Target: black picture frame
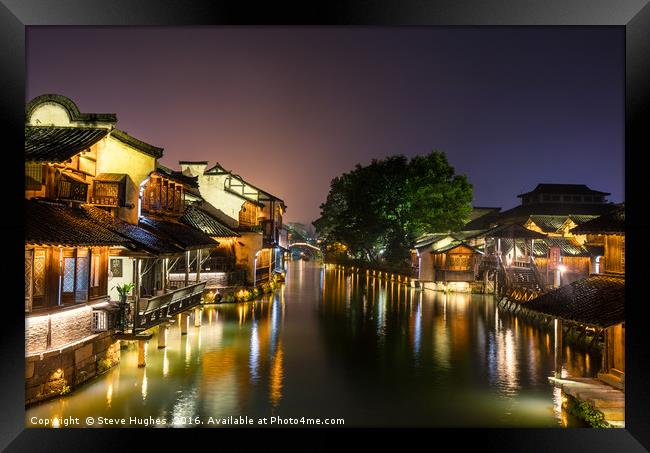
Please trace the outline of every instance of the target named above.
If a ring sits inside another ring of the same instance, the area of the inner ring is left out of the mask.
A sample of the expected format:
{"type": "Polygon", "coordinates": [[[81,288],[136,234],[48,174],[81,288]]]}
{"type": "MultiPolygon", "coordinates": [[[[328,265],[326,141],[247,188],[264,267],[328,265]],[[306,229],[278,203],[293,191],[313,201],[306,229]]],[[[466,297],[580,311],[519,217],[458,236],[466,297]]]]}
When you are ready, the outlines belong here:
{"type": "MultiPolygon", "coordinates": [[[[626,430],[604,430],[495,429],[465,430],[365,430],[356,432],[365,450],[380,448],[421,448],[414,441],[431,448],[442,447],[448,442],[461,452],[476,442],[481,450],[507,451],[600,452],[633,452],[650,450],[650,396],[648,390],[649,345],[645,333],[644,262],[648,254],[647,235],[650,229],[644,202],[647,193],[644,160],[650,146],[648,135],[650,88],[650,7],[647,0],[592,1],[588,0],[497,0],[486,2],[463,0],[425,1],[421,0],[302,3],[297,4],[269,2],[253,6],[246,2],[215,2],[207,0],[166,1],[160,0],[63,0],[55,2],[43,0],[3,0],[0,4],[0,106],[0,111],[6,131],[4,137],[7,178],[16,177],[9,197],[15,204],[5,208],[7,213],[2,226],[8,254],[22,256],[22,245],[18,239],[23,233],[22,180],[12,169],[22,159],[19,151],[23,141],[25,97],[25,26],[82,25],[322,25],[405,26],[614,26],[625,28],[626,66],[625,110],[626,114],[625,170],[628,263],[626,307],[626,430]]],[[[207,434],[215,448],[229,448],[224,443],[236,441],[240,449],[271,448],[313,450],[342,448],[341,440],[324,430],[266,430],[253,435],[235,430],[168,430],[162,433],[151,430],[57,430],[25,429],[24,410],[24,315],[18,295],[9,291],[3,312],[3,364],[0,368],[2,410],[0,414],[0,447],[9,451],[93,451],[158,447],[177,439],[188,448],[205,448],[196,438],[207,434]]],[[[24,278],[16,261],[8,257],[3,260],[6,281],[19,281],[24,278]]]]}
{"type": "Polygon", "coordinates": [[[113,277],[123,277],[123,260],[119,258],[111,258],[110,261],[110,275],[113,277]]]}

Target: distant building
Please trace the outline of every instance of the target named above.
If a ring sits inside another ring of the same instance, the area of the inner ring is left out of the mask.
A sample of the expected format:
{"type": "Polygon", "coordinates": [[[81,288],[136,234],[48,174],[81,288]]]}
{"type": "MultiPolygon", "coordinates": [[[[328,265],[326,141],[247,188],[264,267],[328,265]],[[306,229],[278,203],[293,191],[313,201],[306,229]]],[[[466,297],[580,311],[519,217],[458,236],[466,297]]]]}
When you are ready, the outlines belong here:
{"type": "Polygon", "coordinates": [[[458,232],[427,234],[417,239],[412,252],[414,273],[423,283],[423,287],[440,288],[468,291],[472,282],[481,280],[479,262],[487,247],[498,251],[504,263],[509,263],[526,256],[531,256],[530,265],[535,265],[535,272],[540,280],[539,284],[552,287],[563,285],[587,276],[599,268],[603,253],[602,239],[591,235],[572,233],[573,228],[617,208],[606,200],[609,193],[594,190],[582,184],[538,184],[533,191],[517,195],[522,200],[520,205],[504,211],[497,207],[474,207],[465,226],[458,232]],[[499,238],[498,244],[491,242],[497,240],[487,235],[490,231],[507,225],[517,225],[541,234],[541,238],[528,242],[522,238],[518,240],[506,237],[499,238]],[[472,264],[460,269],[447,267],[454,252],[448,248],[451,244],[462,245],[465,252],[454,258],[472,264]]]}
{"type": "Polygon", "coordinates": [[[231,171],[227,170],[218,163],[208,169],[208,161],[180,161],[180,167],[184,175],[198,178],[199,192],[202,197],[224,216],[228,218],[228,224],[240,234],[235,247],[237,264],[247,267],[249,283],[258,283],[268,280],[274,272],[283,270],[285,253],[287,249],[287,235],[283,228],[282,218],[287,209],[283,200],[257,187],[231,171]]]}

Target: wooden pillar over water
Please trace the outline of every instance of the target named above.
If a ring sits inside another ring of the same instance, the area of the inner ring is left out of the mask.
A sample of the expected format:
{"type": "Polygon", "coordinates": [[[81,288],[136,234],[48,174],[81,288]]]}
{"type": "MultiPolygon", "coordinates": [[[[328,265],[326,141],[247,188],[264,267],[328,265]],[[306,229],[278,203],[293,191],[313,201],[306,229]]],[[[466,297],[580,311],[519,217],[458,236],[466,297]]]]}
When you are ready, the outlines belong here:
{"type": "Polygon", "coordinates": [[[165,323],[161,324],[160,323],[158,334],[158,349],[162,349],[166,347],[167,343],[168,327],[169,326],[165,323]]]}
{"type": "Polygon", "coordinates": [[[146,347],[146,341],[144,340],[138,340],[138,367],[145,367],[146,365],[146,355],[145,351],[146,347]]]}
{"type": "Polygon", "coordinates": [[[182,335],[186,335],[188,330],[188,325],[189,317],[186,312],[183,312],[178,315],[179,319],[179,323],[181,334],[182,335]]]}
{"type": "Polygon", "coordinates": [[[554,322],[554,331],[555,345],[554,349],[555,361],[555,367],[554,378],[562,378],[562,353],[563,349],[562,342],[562,335],[563,331],[562,326],[562,320],[556,318],[554,322]]]}

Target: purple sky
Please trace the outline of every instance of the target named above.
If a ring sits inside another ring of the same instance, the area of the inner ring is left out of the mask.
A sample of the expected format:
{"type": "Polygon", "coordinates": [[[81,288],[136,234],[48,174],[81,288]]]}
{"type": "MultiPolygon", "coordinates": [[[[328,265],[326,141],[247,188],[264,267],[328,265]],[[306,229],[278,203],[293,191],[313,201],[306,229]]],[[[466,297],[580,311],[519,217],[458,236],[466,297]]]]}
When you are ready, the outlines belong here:
{"type": "Polygon", "coordinates": [[[27,27],[27,100],[44,93],[64,94],[76,102],[82,112],[117,113],[119,127],[138,138],[165,149],[162,164],[178,169],[178,160],[205,160],[217,162],[284,200],[288,206],[286,221],[310,222],[317,217],[332,178],[358,164],[393,154],[417,155],[436,149],[446,152],[457,173],[466,174],[474,187],[474,205],[511,207],[518,203],[517,194],[530,190],[539,182],[584,183],[597,190],[611,192],[610,201],[624,201],[624,33],[622,28],[445,28],[233,27],[125,28],[27,27]]]}

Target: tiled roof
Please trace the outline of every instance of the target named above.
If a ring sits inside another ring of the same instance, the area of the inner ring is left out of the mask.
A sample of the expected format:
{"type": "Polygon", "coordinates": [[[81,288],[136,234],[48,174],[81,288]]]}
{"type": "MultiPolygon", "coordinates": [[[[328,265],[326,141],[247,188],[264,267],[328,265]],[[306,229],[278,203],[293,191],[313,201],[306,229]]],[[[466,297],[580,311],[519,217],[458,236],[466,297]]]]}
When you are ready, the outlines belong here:
{"type": "Polygon", "coordinates": [[[87,216],[84,210],[78,207],[70,207],[64,204],[33,199],[25,201],[25,242],[31,244],[71,246],[121,246],[135,248],[133,244],[125,238],[97,223],[87,216]]]}
{"type": "Polygon", "coordinates": [[[430,234],[425,234],[419,237],[415,240],[414,247],[417,248],[421,248],[429,245],[444,238],[449,236],[449,233],[428,233],[430,234]]]}
{"type": "Polygon", "coordinates": [[[83,208],[89,217],[102,226],[115,232],[133,242],[138,248],[155,255],[176,254],[185,252],[182,248],[175,246],[172,242],[145,229],[135,225],[133,225],[114,217],[106,211],[100,208],[90,205],[84,205],[83,208]]]}
{"type": "Polygon", "coordinates": [[[624,322],[625,278],[606,275],[593,275],[559,288],[530,301],[525,304],[528,309],[558,318],[600,328],[606,328],[624,322]]]}
{"type": "Polygon", "coordinates": [[[561,251],[561,256],[578,256],[585,257],[592,256],[588,249],[574,241],[572,238],[560,237],[549,237],[539,241],[535,241],[534,248],[534,256],[548,256],[549,247],[559,247],[561,251]]]}
{"type": "Polygon", "coordinates": [[[176,181],[196,189],[198,188],[198,176],[188,176],[179,171],[176,171],[157,163],[156,169],[159,173],[168,178],[176,181]]]}
{"type": "Polygon", "coordinates": [[[484,253],[473,247],[461,240],[453,240],[453,241],[441,247],[437,248],[434,246],[431,253],[444,253],[453,249],[460,246],[463,246],[471,249],[478,253],[484,253]]]}
{"type": "Polygon", "coordinates": [[[124,143],[145,153],[154,157],[158,158],[162,157],[163,153],[163,148],[158,147],[151,145],[136,138],[130,135],[124,131],[117,129],[113,129],[111,132],[111,136],[124,143]]]}
{"type": "Polygon", "coordinates": [[[584,223],[572,229],[571,232],[575,234],[585,234],[589,233],[596,234],[620,234],[625,232],[625,210],[624,205],[612,211],[599,217],[584,223]]]}
{"type": "Polygon", "coordinates": [[[204,248],[209,248],[218,245],[218,242],[214,240],[200,231],[185,224],[170,218],[164,218],[144,217],[140,219],[140,226],[162,237],[186,250],[204,248]]]}
{"type": "Polygon", "coordinates": [[[484,233],[490,230],[488,229],[480,229],[476,230],[465,230],[451,233],[451,236],[459,240],[466,240],[475,238],[480,237],[484,237],[484,233]]]}
{"type": "Polygon", "coordinates": [[[95,181],[106,182],[120,182],[125,179],[128,175],[124,173],[99,173],[94,179],[95,181]]]}
{"type": "Polygon", "coordinates": [[[502,212],[496,217],[495,222],[500,224],[507,223],[517,223],[522,225],[533,215],[576,216],[585,215],[598,216],[609,212],[618,207],[611,203],[532,203],[530,204],[520,205],[502,212]]]}
{"type": "Polygon", "coordinates": [[[541,229],[544,233],[554,232],[558,231],[560,228],[569,217],[570,216],[564,215],[531,215],[529,219],[531,221],[541,229]]]}
{"type": "Polygon", "coordinates": [[[25,162],[54,162],[59,163],[64,162],[80,152],[88,148],[103,138],[108,134],[109,130],[104,128],[60,127],[48,126],[25,126],[25,162]]]}
{"type": "Polygon", "coordinates": [[[580,225],[599,216],[596,215],[570,215],[571,220],[578,225],[580,225]]]}
{"type": "Polygon", "coordinates": [[[219,237],[238,237],[240,234],[230,229],[215,217],[206,211],[196,206],[189,206],[185,211],[181,219],[181,221],[192,227],[197,229],[210,236],[219,237]]]}
{"type": "Polygon", "coordinates": [[[527,195],[536,193],[559,194],[581,194],[594,195],[592,194],[601,195],[610,195],[610,193],[602,192],[593,190],[583,184],[547,184],[543,183],[538,185],[533,191],[517,195],[517,197],[522,197],[527,195]]]}
{"type": "Polygon", "coordinates": [[[545,238],[546,235],[530,230],[518,224],[509,223],[507,224],[503,224],[489,230],[484,233],[485,237],[504,238],[531,239],[545,238]]]}

